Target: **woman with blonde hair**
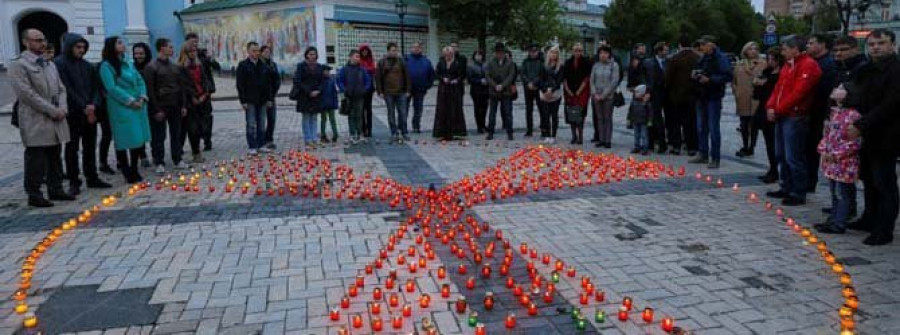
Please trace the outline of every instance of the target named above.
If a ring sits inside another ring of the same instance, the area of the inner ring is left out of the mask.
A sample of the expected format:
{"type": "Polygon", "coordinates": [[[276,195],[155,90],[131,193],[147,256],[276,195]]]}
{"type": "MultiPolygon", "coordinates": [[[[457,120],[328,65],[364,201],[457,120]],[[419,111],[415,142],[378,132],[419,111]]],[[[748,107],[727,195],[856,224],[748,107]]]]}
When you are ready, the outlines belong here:
{"type": "Polygon", "coordinates": [[[583,145],[583,134],[584,118],[586,114],[586,110],[590,96],[590,87],[589,83],[592,66],[591,60],[584,55],[584,48],[582,44],[577,43],[572,46],[572,55],[565,63],[563,67],[563,85],[565,99],[566,111],[566,122],[570,124],[572,131],[572,139],[571,144],[579,145],[583,145]]]}
{"type": "Polygon", "coordinates": [[[178,63],[182,68],[185,91],[185,99],[188,110],[180,137],[182,142],[187,138],[191,147],[194,163],[202,163],[206,161],[202,156],[200,145],[200,140],[211,134],[211,130],[207,125],[211,125],[212,109],[210,95],[215,89],[210,74],[199,59],[197,47],[190,43],[185,43],[182,47],[178,59],[178,63]]]}
{"type": "Polygon", "coordinates": [[[740,120],[740,130],[742,141],[742,147],[736,154],[738,157],[753,156],[757,137],[756,132],[752,132],[751,128],[753,117],[759,103],[758,100],[753,99],[753,80],[758,78],[767,65],[765,59],[761,58],[758,44],[752,41],[745,44],[741,51],[739,59],[735,65],[732,86],[732,90],[735,97],[736,111],[740,120]]]}
{"type": "Polygon", "coordinates": [[[546,52],[545,64],[541,69],[539,73],[538,84],[539,94],[540,130],[544,143],[551,144],[555,143],[559,122],[559,116],[558,114],[563,91],[562,88],[562,67],[563,63],[560,54],[560,50],[558,46],[552,46],[546,52]]]}

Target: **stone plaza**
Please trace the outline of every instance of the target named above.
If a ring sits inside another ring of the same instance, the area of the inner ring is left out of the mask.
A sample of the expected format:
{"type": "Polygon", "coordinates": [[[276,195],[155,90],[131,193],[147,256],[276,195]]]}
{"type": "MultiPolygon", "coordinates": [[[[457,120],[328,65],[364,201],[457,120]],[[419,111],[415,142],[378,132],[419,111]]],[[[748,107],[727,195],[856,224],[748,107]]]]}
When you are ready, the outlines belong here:
{"type": "Polygon", "coordinates": [[[688,157],[667,155],[631,156],[632,132],[625,126],[625,107],[616,109],[613,150],[568,144],[569,131],[564,125],[557,144],[539,148],[540,137],[524,138],[525,108],[521,99],[514,104],[516,139],[487,141],[475,133],[471,101],[465,96],[469,139],[441,144],[430,137],[435,107],[433,92],[426,101],[422,132],[403,145],[390,144],[384,104],[376,98],[374,137],[367,145],[347,145],[347,118],[339,116],[340,141],[308,151],[301,146],[300,119],[291,101],[281,96],[275,138],[279,150],[255,163],[249,160],[238,184],[225,182],[246,156],[243,113],[229,96],[227,79],[219,80],[223,98],[215,102],[214,148],[193,171],[201,175],[197,190],[183,191],[177,174],[171,176],[174,192],[147,168],[142,172],[149,186],[130,195],[121,175],[103,177],[117,186],[110,193],[87,189],[76,201],[41,210],[27,208],[22,188],[23,148],[7,114],[0,117],[0,227],[0,296],[0,334],[28,333],[131,334],[337,334],[343,329],[353,334],[376,334],[376,319],[383,334],[472,334],[481,329],[488,334],[664,334],[662,319],[674,321],[675,333],[708,334],[840,334],[846,284],[821,255],[826,246],[851,277],[859,305],[850,319],[858,334],[900,334],[900,320],[891,316],[900,306],[900,244],[866,248],[861,233],[804,236],[802,229],[826,219],[819,209],[830,205],[827,187],[819,187],[806,206],[785,208],[781,219],[774,208],[765,209],[765,192],[774,189],[755,178],[767,169],[762,138],[753,158],[733,157],[740,145],[733,100],[726,98],[722,121],[722,168],[714,170],[687,164],[688,157]],[[510,179],[553,168],[556,173],[580,169],[579,159],[607,160],[628,166],[632,174],[618,181],[582,185],[549,183],[518,191],[501,183],[508,196],[483,193],[488,201],[439,203],[459,210],[460,218],[443,218],[449,231],[460,231],[450,248],[437,235],[423,236],[442,219],[435,215],[430,227],[419,219],[431,185],[439,193],[487,170],[510,179]],[[243,192],[246,172],[261,177],[286,158],[313,186],[298,190],[261,180],[243,192]],[[58,236],[34,264],[27,296],[28,312],[16,313],[23,264],[34,247],[50,235],[58,236]],[[342,180],[315,173],[327,169],[353,172],[363,189],[355,200],[324,191],[326,185],[336,190],[342,180]],[[76,228],[55,235],[53,229],[118,192],[118,198],[76,228]],[[400,199],[404,189],[419,195],[409,209],[380,195],[377,186],[400,199]],[[512,163],[520,153],[556,162],[517,168],[512,163]],[[625,296],[635,305],[622,321],[619,314],[625,296]],[[36,314],[35,328],[23,328],[23,321],[36,314]],[[495,307],[487,311],[484,301],[490,290],[495,307]],[[462,314],[456,309],[461,296],[468,303],[462,314]],[[507,285],[510,280],[525,291],[520,295],[507,285]],[[486,246],[497,247],[492,257],[482,254],[486,246]],[[646,306],[653,310],[650,322],[643,321],[646,306]],[[510,315],[515,315],[515,328],[506,328],[510,315]],[[655,166],[665,168],[658,177],[651,176],[655,166]],[[556,260],[565,265],[553,275],[556,260]],[[633,166],[647,167],[635,175],[633,166]]]}

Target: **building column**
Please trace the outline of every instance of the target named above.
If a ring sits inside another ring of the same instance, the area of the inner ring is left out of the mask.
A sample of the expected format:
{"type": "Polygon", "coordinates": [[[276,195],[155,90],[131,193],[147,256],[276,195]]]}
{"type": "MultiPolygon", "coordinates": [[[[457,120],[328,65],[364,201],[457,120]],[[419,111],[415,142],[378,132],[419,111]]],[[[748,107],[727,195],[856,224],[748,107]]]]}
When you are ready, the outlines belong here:
{"type": "Polygon", "coordinates": [[[439,43],[438,26],[438,20],[433,18],[430,7],[429,9],[428,20],[428,26],[427,55],[429,59],[436,61],[442,56],[441,47],[439,43]]]}
{"type": "MultiPolygon", "coordinates": [[[[323,64],[327,63],[327,46],[326,23],[326,16],[333,17],[334,9],[334,3],[327,3],[321,0],[315,2],[314,12],[315,18],[315,46],[318,50],[319,58],[318,62],[323,64]]],[[[336,41],[333,41],[336,48],[336,41]]],[[[337,55],[334,56],[337,60],[337,55]]]]}
{"type": "Polygon", "coordinates": [[[150,44],[150,33],[146,24],[145,5],[144,0],[126,0],[127,20],[127,24],[122,35],[125,37],[130,45],[138,42],[142,42],[150,44]]]}

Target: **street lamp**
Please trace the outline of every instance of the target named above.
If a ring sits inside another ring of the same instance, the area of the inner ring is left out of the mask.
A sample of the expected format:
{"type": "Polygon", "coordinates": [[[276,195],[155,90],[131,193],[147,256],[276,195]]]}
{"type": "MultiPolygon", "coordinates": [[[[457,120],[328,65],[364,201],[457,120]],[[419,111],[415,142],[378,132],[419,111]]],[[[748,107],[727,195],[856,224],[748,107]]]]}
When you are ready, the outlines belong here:
{"type": "Polygon", "coordinates": [[[583,43],[584,41],[586,43],[588,39],[587,38],[589,32],[589,28],[590,28],[587,23],[583,23],[581,26],[582,30],[581,29],[583,39],[583,43]]]}
{"type": "Polygon", "coordinates": [[[405,39],[404,32],[405,24],[404,19],[407,12],[407,5],[404,0],[397,0],[395,3],[395,10],[399,17],[400,21],[400,30],[401,40],[400,44],[401,50],[401,55],[405,55],[405,39]]]}

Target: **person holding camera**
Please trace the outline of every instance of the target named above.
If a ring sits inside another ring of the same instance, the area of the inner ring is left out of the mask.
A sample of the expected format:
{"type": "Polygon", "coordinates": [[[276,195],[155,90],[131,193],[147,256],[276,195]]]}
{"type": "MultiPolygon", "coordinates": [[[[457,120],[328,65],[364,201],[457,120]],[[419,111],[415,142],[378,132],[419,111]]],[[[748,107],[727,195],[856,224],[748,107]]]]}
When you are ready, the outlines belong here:
{"type": "Polygon", "coordinates": [[[700,155],[689,162],[696,164],[708,164],[708,168],[713,169],[719,168],[720,164],[721,139],[720,124],[722,105],[726,84],[732,81],[733,72],[731,64],[727,57],[717,48],[715,36],[705,35],[700,39],[700,48],[703,56],[692,74],[692,79],[699,85],[699,107],[697,121],[699,135],[700,155]]]}

